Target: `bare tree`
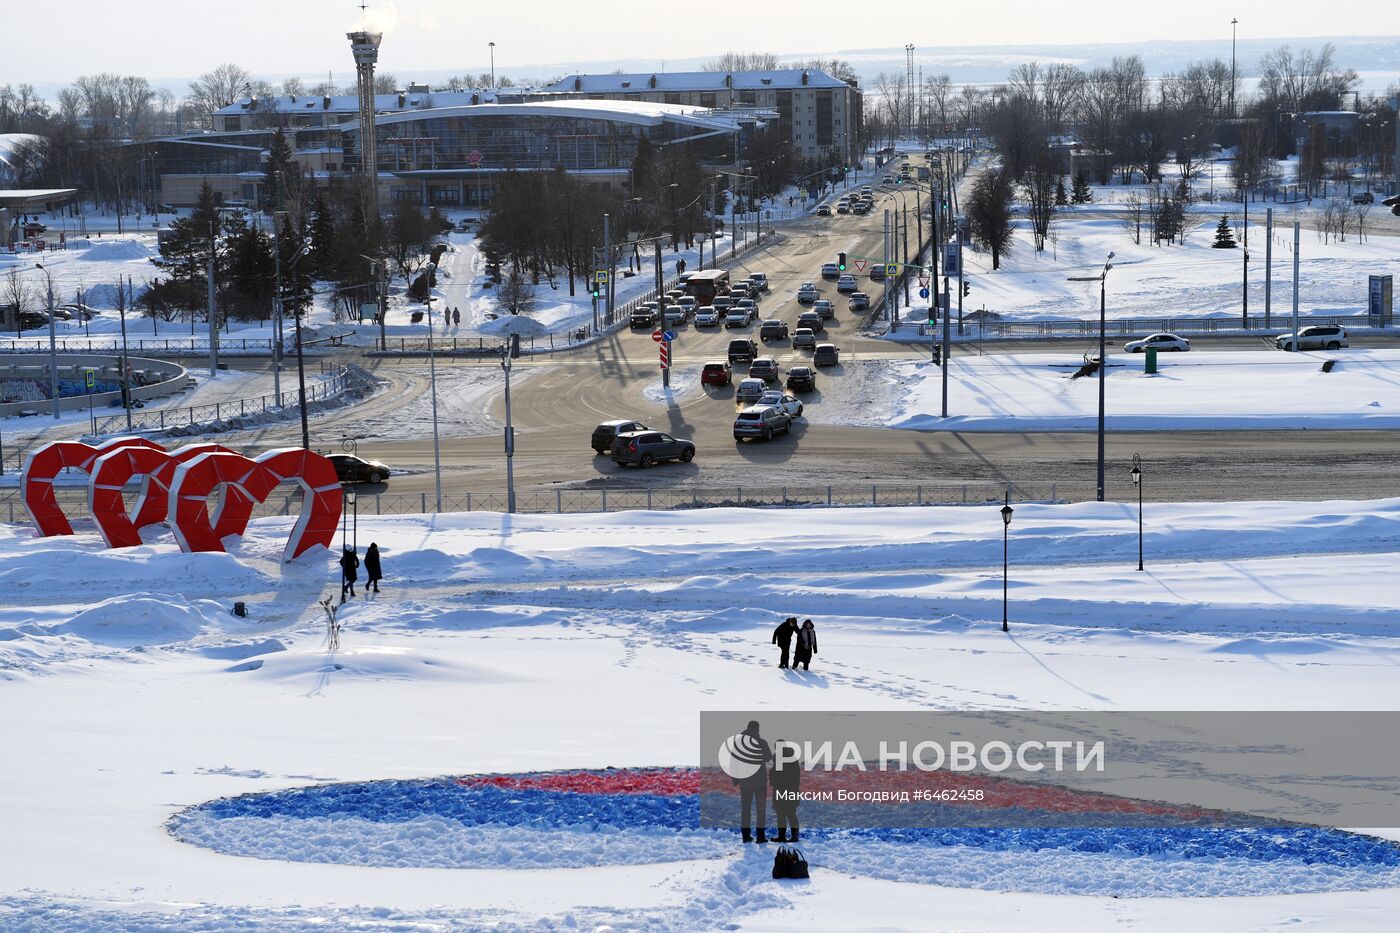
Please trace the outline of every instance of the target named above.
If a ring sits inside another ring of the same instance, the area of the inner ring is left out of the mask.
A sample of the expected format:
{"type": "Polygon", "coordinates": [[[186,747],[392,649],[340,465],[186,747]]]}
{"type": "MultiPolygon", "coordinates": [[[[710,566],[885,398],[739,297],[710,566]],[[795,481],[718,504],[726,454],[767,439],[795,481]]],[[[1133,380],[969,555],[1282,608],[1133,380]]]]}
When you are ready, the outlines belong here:
{"type": "Polygon", "coordinates": [[[989,169],[978,177],[966,206],[966,213],[973,241],[977,246],[991,253],[993,271],[999,269],[1001,256],[1011,250],[1012,240],[1011,213],[1012,185],[1008,174],[1000,169],[989,169]]]}
{"type": "Polygon", "coordinates": [[[1123,200],[1122,216],[1120,223],[1125,232],[1131,236],[1135,245],[1140,245],[1142,228],[1144,220],[1148,215],[1148,207],[1146,199],[1139,190],[1129,190],[1123,200]]]}
{"type": "Polygon", "coordinates": [[[736,52],[730,51],[714,59],[704,62],[701,66],[701,71],[728,72],[766,70],[776,70],[779,66],[778,55],[768,52],[736,52]]]}
{"type": "Polygon", "coordinates": [[[1341,104],[1343,96],[1360,81],[1354,70],[1340,68],[1335,61],[1335,48],[1327,42],[1316,52],[1306,49],[1294,52],[1287,44],[1267,54],[1260,60],[1260,97],[1283,111],[1298,112],[1337,109],[1341,104]]]}
{"type": "Polygon", "coordinates": [[[291,76],[283,80],[280,89],[283,96],[304,96],[306,92],[304,84],[300,78],[296,76],[291,76]]]}
{"type": "Polygon", "coordinates": [[[21,319],[23,315],[29,308],[34,296],[26,280],[21,277],[19,270],[12,269],[6,276],[0,288],[0,304],[13,308],[16,337],[21,333],[21,319]]]}
{"type": "Polygon", "coordinates": [[[925,95],[927,100],[931,120],[936,126],[938,133],[943,132],[950,123],[950,105],[952,97],[952,83],[949,75],[945,73],[927,77],[925,81],[925,95]]]}
{"type": "Polygon", "coordinates": [[[190,83],[188,100],[197,117],[206,126],[211,125],[213,112],[234,102],[244,93],[245,86],[249,85],[250,74],[236,64],[225,63],[201,75],[190,83]]]}
{"type": "Polygon", "coordinates": [[[534,285],[521,272],[517,266],[512,265],[511,270],[501,283],[496,293],[496,303],[500,312],[515,315],[529,314],[535,307],[537,302],[534,285]]]}

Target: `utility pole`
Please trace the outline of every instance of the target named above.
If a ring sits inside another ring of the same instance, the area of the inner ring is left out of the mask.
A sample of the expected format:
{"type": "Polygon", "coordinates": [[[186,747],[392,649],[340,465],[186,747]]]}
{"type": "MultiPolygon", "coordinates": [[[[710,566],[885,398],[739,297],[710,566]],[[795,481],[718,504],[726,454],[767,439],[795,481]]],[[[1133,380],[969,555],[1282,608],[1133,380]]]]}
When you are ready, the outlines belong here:
{"type": "Polygon", "coordinates": [[[280,253],[280,217],[278,212],[273,215],[274,235],[273,251],[274,255],[275,289],[273,323],[272,353],[274,382],[274,394],[277,400],[277,408],[282,406],[280,383],[281,355],[281,339],[282,287],[280,253]]]}
{"type": "Polygon", "coordinates": [[[1232,30],[1232,50],[1230,102],[1230,115],[1232,119],[1236,117],[1236,89],[1237,81],[1236,58],[1237,18],[1232,18],[1231,22],[1232,30]]]}
{"type": "MultiPolygon", "coordinates": [[[[951,306],[948,300],[948,286],[949,278],[945,274],[944,279],[942,316],[942,365],[941,369],[942,399],[941,417],[948,418],[949,371],[951,362],[950,355],[951,348],[950,339],[950,315],[949,310],[951,306]]],[[[931,284],[936,284],[936,280],[932,280],[931,284]]]]}
{"type": "Polygon", "coordinates": [[[888,263],[890,235],[890,212],[887,207],[884,211],[883,224],[882,259],[882,279],[885,309],[890,318],[892,331],[897,327],[896,318],[891,305],[891,291],[889,285],[888,263]]]}
{"type": "Polygon", "coordinates": [[[1247,174],[1242,177],[1244,206],[1243,223],[1242,301],[1242,325],[1244,329],[1249,329],[1248,300],[1248,265],[1249,261],[1248,238],[1248,214],[1249,192],[1248,179],[1247,174]]]}
{"type": "Polygon", "coordinates": [[[607,271],[606,280],[604,284],[605,294],[605,311],[604,320],[606,325],[612,325],[614,321],[614,298],[615,294],[613,281],[615,272],[611,242],[610,215],[606,213],[603,215],[604,237],[604,259],[607,271]]]}
{"type": "Polygon", "coordinates": [[[1273,209],[1269,207],[1266,211],[1266,246],[1265,250],[1266,260],[1264,319],[1264,327],[1267,329],[1271,327],[1271,295],[1272,273],[1272,242],[1273,220],[1273,209]]]}
{"type": "Polygon", "coordinates": [[[218,364],[215,264],[216,237],[214,228],[211,223],[210,232],[210,244],[207,269],[209,344],[209,374],[211,378],[217,376],[218,364]]]}
{"type": "Polygon", "coordinates": [[[436,271],[436,265],[431,263],[427,266],[428,284],[426,296],[428,331],[428,346],[430,366],[430,386],[432,418],[436,511],[439,515],[442,511],[442,487],[436,382],[435,353],[433,339],[433,326],[431,284],[436,271]]]}
{"type": "MultiPolygon", "coordinates": [[[[126,296],[119,296],[118,302],[122,345],[121,370],[120,374],[124,407],[128,433],[133,430],[132,423],[130,391],[128,370],[129,371],[127,338],[125,322],[126,296]]],[[[128,276],[128,294],[130,290],[130,276],[128,276]]],[[[119,277],[118,286],[120,292],[122,285],[119,277]]]]}
{"type": "Polygon", "coordinates": [[[514,442],[510,395],[510,380],[512,352],[518,336],[509,337],[502,353],[502,367],[505,379],[505,394],[504,398],[506,425],[504,431],[504,445],[506,460],[507,488],[507,509],[509,514],[514,514],[516,510],[516,502],[513,475],[513,462],[514,442]]]}
{"type": "Polygon", "coordinates": [[[1293,280],[1292,303],[1292,318],[1293,340],[1291,348],[1295,353],[1298,349],[1299,314],[1300,222],[1295,220],[1293,227],[1294,236],[1293,251],[1293,280]]]}
{"type": "MultiPolygon", "coordinates": [[[[55,297],[50,272],[41,264],[35,264],[39,269],[45,273],[47,285],[47,303],[49,319],[50,354],[50,383],[53,419],[57,421],[60,417],[60,401],[57,377],[58,361],[56,343],[55,297]]],[[[17,304],[15,309],[17,318],[20,310],[17,304]]]]}

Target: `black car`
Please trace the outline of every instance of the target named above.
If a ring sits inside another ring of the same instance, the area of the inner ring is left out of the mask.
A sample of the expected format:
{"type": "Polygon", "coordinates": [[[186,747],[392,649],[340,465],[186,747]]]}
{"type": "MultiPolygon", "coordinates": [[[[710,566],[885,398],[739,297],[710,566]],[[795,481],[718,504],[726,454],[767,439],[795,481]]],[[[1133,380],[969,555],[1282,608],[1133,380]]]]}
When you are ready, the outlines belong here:
{"type": "Polygon", "coordinates": [[[814,391],[816,387],[816,375],[814,370],[806,365],[790,368],[786,382],[786,388],[792,392],[807,392],[814,391]]]}
{"type": "Polygon", "coordinates": [[[835,345],[828,343],[824,343],[818,345],[815,349],[813,357],[814,364],[819,367],[824,366],[832,366],[839,365],[839,350],[835,345]]]}
{"type": "Polygon", "coordinates": [[[594,430],[591,437],[591,445],[598,454],[606,454],[611,450],[615,439],[619,434],[648,430],[646,426],[639,421],[623,420],[613,420],[599,424],[594,430]]]}
{"type": "Polygon", "coordinates": [[[751,361],[757,356],[758,350],[757,344],[752,339],[744,338],[730,340],[728,351],[728,359],[730,363],[751,361]]]}
{"type": "Polygon", "coordinates": [[[676,460],[689,463],[695,455],[695,444],[658,431],[641,430],[617,434],[612,446],[611,459],[620,465],[632,464],[645,468],[664,460],[676,460]]]}
{"type": "Polygon", "coordinates": [[[377,484],[386,483],[391,469],[386,465],[377,461],[368,460],[346,454],[335,454],[328,457],[336,471],[338,479],[341,483],[354,484],[364,483],[377,484]]]}
{"type": "Polygon", "coordinates": [[[777,319],[770,319],[763,322],[760,328],[760,340],[773,340],[786,339],[788,336],[788,327],[786,323],[777,319]]]}

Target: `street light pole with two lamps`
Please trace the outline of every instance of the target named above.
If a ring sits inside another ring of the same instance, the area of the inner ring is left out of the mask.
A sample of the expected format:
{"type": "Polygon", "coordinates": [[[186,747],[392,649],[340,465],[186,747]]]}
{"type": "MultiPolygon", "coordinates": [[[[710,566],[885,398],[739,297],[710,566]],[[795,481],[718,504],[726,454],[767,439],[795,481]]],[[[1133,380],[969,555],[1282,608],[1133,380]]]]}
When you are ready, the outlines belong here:
{"type": "Polygon", "coordinates": [[[1073,282],[1100,282],[1100,315],[1098,371],[1097,468],[1096,499],[1103,502],[1105,498],[1105,382],[1107,366],[1106,353],[1106,274],[1112,267],[1112,260],[1115,256],[1115,252],[1109,251],[1100,275],[1091,277],[1071,277],[1066,280],[1073,282]]]}
{"type": "Polygon", "coordinates": [[[1014,510],[1009,506],[1009,488],[1006,493],[1005,504],[999,511],[1003,522],[1003,611],[1002,632],[1009,632],[1008,597],[1008,577],[1009,559],[1008,555],[1009,543],[1009,528],[1014,510]]]}
{"type": "Polygon", "coordinates": [[[1134,452],[1133,459],[1133,466],[1130,473],[1133,484],[1137,491],[1138,499],[1138,536],[1139,550],[1138,571],[1144,571],[1143,550],[1143,502],[1142,471],[1141,466],[1142,462],[1140,454],[1134,452]]]}

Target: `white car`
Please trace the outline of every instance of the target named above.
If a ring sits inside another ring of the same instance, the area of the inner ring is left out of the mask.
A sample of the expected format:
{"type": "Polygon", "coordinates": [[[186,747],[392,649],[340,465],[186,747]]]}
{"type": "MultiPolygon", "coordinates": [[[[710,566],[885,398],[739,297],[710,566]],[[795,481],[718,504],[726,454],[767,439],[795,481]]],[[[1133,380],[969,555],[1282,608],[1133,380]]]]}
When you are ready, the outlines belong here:
{"type": "Polygon", "coordinates": [[[816,333],[813,329],[805,327],[800,327],[795,331],[791,341],[793,349],[801,347],[809,347],[815,349],[817,342],[816,333]]]}
{"type": "Polygon", "coordinates": [[[838,264],[834,262],[826,262],[821,267],[821,274],[823,278],[828,278],[833,279],[838,278],[840,274],[838,264]]]}
{"type": "Polygon", "coordinates": [[[664,315],[664,319],[667,324],[682,324],[687,320],[686,307],[679,305],[668,305],[665,310],[664,315]]]}
{"type": "Polygon", "coordinates": [[[838,280],[836,288],[839,293],[848,293],[856,291],[858,287],[855,277],[848,273],[841,275],[838,280]]]}
{"type": "Polygon", "coordinates": [[[731,307],[725,312],[724,324],[726,328],[747,327],[751,322],[753,317],[753,313],[752,309],[741,307],[731,307]]]}
{"type": "Polygon", "coordinates": [[[1124,343],[1124,350],[1133,353],[1145,352],[1149,347],[1155,348],[1160,352],[1182,352],[1190,350],[1190,343],[1188,339],[1169,333],[1158,333],[1139,340],[1124,343]]]}
{"type": "Polygon", "coordinates": [[[766,384],[763,379],[747,378],[740,381],[735,394],[736,402],[753,404],[766,393],[766,384]]]}
{"type": "Polygon", "coordinates": [[[812,303],[817,300],[819,293],[816,286],[809,282],[801,284],[797,292],[797,299],[799,303],[812,303]]]}
{"type": "Polygon", "coordinates": [[[755,404],[759,406],[771,406],[782,410],[791,417],[797,417],[802,415],[804,406],[802,402],[794,397],[779,390],[765,390],[755,404]]]}
{"type": "Polygon", "coordinates": [[[718,310],[711,306],[704,306],[697,310],[694,317],[694,323],[696,327],[709,326],[718,326],[721,322],[722,318],[718,310]]]}

